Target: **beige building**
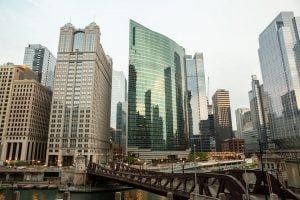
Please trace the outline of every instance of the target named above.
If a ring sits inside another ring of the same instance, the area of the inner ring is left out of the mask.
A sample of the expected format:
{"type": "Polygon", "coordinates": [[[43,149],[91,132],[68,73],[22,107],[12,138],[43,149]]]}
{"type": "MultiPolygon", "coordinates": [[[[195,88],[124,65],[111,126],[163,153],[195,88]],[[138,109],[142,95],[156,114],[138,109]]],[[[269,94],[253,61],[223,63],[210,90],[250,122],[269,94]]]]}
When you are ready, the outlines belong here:
{"type": "Polygon", "coordinates": [[[87,160],[95,162],[106,162],[109,154],[109,134],[110,114],[112,63],[111,58],[106,56],[100,43],[100,27],[93,22],[83,29],[76,29],[72,24],[68,23],[60,29],[60,34],[56,66],[56,71],[53,95],[49,131],[47,155],[47,161],[48,165],[63,166],[72,166],[77,155],[84,155],[87,160]]]}
{"type": "Polygon", "coordinates": [[[227,90],[223,89],[218,89],[215,93],[212,98],[213,107],[214,119],[214,123],[216,142],[216,150],[221,152],[222,148],[222,143],[225,139],[229,139],[233,138],[232,124],[231,117],[230,102],[229,93],[227,90]]]}
{"type": "Polygon", "coordinates": [[[37,74],[33,72],[30,68],[25,65],[18,65],[9,64],[0,66],[0,96],[1,100],[0,105],[0,131],[1,147],[0,166],[6,162],[19,161],[25,161],[30,162],[34,161],[43,163],[45,161],[47,141],[47,137],[49,121],[52,92],[47,88],[41,85],[37,80],[37,74]]]}

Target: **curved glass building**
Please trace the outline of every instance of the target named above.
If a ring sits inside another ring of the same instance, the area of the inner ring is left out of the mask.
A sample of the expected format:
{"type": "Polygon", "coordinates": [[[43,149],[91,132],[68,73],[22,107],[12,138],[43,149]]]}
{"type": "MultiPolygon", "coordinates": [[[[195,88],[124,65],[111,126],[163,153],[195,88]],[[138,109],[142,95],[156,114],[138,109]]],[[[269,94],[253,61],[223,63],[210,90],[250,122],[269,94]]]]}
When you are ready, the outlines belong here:
{"type": "Polygon", "coordinates": [[[264,87],[267,97],[271,129],[271,137],[280,149],[300,149],[300,68],[300,17],[294,17],[293,12],[281,12],[268,26],[259,36],[259,50],[258,50],[264,87]]]}
{"type": "Polygon", "coordinates": [[[130,21],[129,58],[128,108],[128,148],[149,149],[152,151],[186,150],[188,141],[187,120],[187,98],[185,60],[184,61],[185,49],[172,40],[165,36],[151,30],[131,20],[130,21]]]}

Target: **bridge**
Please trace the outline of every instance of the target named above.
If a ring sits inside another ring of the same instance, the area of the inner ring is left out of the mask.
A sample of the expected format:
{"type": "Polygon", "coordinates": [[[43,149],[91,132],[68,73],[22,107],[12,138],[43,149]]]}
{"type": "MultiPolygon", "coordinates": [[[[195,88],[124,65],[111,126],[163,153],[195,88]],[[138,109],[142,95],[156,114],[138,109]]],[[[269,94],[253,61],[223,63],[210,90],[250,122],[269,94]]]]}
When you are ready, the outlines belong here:
{"type": "Polygon", "coordinates": [[[255,199],[256,194],[274,193],[280,196],[284,195],[286,199],[298,199],[298,197],[291,191],[287,189],[274,177],[266,173],[263,174],[259,171],[250,170],[245,172],[256,182],[253,182],[250,188],[246,190],[246,184],[243,178],[245,171],[243,170],[229,170],[223,173],[196,173],[198,174],[188,173],[183,174],[175,173],[166,173],[134,168],[121,163],[112,163],[108,166],[101,165],[94,163],[89,163],[87,170],[88,175],[92,179],[98,178],[112,180],[161,195],[165,195],[169,192],[173,193],[175,199],[181,199],[185,200],[189,199],[191,193],[196,193],[212,199],[217,199],[221,193],[225,194],[227,199],[231,200],[246,199],[248,195],[250,199],[255,199]],[[249,191],[252,193],[249,195],[249,191]],[[264,181],[266,185],[263,184],[264,181]]]}

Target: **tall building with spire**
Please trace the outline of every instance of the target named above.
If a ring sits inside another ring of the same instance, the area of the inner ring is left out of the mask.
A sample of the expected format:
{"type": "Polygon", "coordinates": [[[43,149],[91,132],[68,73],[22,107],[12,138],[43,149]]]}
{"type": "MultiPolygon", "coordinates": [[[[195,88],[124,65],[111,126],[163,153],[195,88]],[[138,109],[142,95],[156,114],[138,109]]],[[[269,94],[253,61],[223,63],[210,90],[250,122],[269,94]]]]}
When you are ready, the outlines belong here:
{"type": "Polygon", "coordinates": [[[188,148],[187,103],[188,97],[187,93],[185,61],[184,59],[185,49],[169,38],[159,33],[153,31],[130,19],[129,50],[129,70],[128,93],[128,145],[129,151],[138,152],[141,157],[147,153],[149,159],[154,159],[167,158],[167,155],[179,155],[174,151],[184,151],[188,148]]]}
{"type": "Polygon", "coordinates": [[[208,105],[206,93],[205,74],[203,59],[203,53],[196,53],[193,57],[190,55],[185,56],[187,76],[187,85],[189,96],[188,112],[189,126],[190,147],[192,148],[194,143],[196,146],[196,151],[210,151],[210,136],[208,116],[208,105]]]}
{"type": "Polygon", "coordinates": [[[48,48],[39,44],[29,44],[25,49],[24,58],[23,63],[29,66],[34,71],[38,74],[38,81],[43,85],[52,89],[53,88],[54,78],[55,73],[56,59],[52,53],[50,52],[48,48]]]}
{"type": "Polygon", "coordinates": [[[281,149],[300,149],[300,77],[299,73],[300,65],[300,17],[295,17],[293,12],[281,12],[265,29],[259,36],[259,47],[258,51],[263,82],[266,95],[270,119],[272,138],[276,144],[281,149]]]}
{"type": "Polygon", "coordinates": [[[69,23],[62,27],[60,31],[55,79],[52,103],[48,142],[47,157],[47,165],[69,166],[73,164],[74,160],[77,155],[84,155],[90,161],[100,163],[108,161],[109,149],[110,105],[111,99],[112,59],[105,55],[104,51],[100,43],[100,30],[98,25],[94,22],[82,29],[76,29],[73,25],[69,23]]]}
{"type": "Polygon", "coordinates": [[[230,104],[229,91],[228,91],[224,89],[218,89],[215,93],[212,98],[213,107],[214,119],[215,130],[216,150],[221,152],[222,148],[222,142],[226,139],[232,139],[233,137],[232,125],[231,116],[230,104]]]}

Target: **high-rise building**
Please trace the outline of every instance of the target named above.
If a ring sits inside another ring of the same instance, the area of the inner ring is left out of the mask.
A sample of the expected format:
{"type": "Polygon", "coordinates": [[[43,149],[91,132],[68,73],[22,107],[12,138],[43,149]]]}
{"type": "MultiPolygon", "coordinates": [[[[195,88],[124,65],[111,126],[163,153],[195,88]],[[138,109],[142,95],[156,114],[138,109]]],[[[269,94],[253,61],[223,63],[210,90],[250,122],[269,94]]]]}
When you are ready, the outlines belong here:
{"type": "Polygon", "coordinates": [[[24,161],[28,163],[34,160],[37,162],[44,163],[46,157],[47,139],[49,123],[52,93],[50,89],[39,83],[37,74],[31,70],[27,65],[14,65],[11,63],[6,65],[0,66],[0,121],[0,136],[1,146],[0,165],[11,162],[24,161]]]}
{"type": "Polygon", "coordinates": [[[259,81],[255,75],[252,75],[252,83],[251,81],[252,90],[248,92],[250,105],[251,113],[251,119],[253,128],[256,133],[256,137],[257,141],[262,149],[263,150],[269,149],[269,144],[271,144],[270,137],[270,132],[268,116],[268,112],[266,104],[266,96],[264,92],[263,85],[260,85],[259,81]]]}
{"type": "Polygon", "coordinates": [[[210,151],[216,151],[216,145],[215,136],[214,119],[213,109],[212,104],[209,104],[209,102],[207,107],[208,113],[208,121],[209,127],[210,143],[210,151]]]}
{"type": "Polygon", "coordinates": [[[124,72],[120,71],[117,71],[113,70],[112,77],[112,87],[111,106],[111,115],[110,124],[111,128],[112,128],[116,129],[117,123],[117,106],[119,102],[123,103],[124,102],[127,100],[127,81],[125,77],[124,72]]]}
{"type": "Polygon", "coordinates": [[[165,36],[149,29],[131,20],[130,21],[129,58],[128,106],[128,147],[137,151],[140,149],[149,149],[154,156],[154,152],[161,153],[161,155],[173,154],[165,151],[185,150],[188,148],[187,105],[188,96],[187,95],[185,62],[184,58],[185,52],[184,48],[180,46],[172,40],[165,36]]]}
{"type": "Polygon", "coordinates": [[[218,89],[215,93],[212,98],[213,106],[214,120],[215,130],[216,146],[216,150],[221,152],[222,148],[222,142],[226,139],[232,139],[233,137],[232,125],[231,116],[230,104],[229,91],[228,91],[224,89],[218,89]]]}
{"type": "Polygon", "coordinates": [[[110,105],[111,97],[112,61],[110,57],[106,56],[100,42],[100,30],[98,25],[94,22],[82,29],[76,29],[72,24],[68,23],[60,29],[60,35],[58,48],[57,63],[52,103],[48,142],[47,159],[48,165],[69,166],[73,164],[74,160],[77,155],[84,155],[88,161],[100,163],[108,161],[109,149],[110,105]]]}
{"type": "Polygon", "coordinates": [[[258,50],[262,75],[266,96],[270,119],[272,138],[280,149],[300,149],[300,144],[300,76],[298,72],[300,67],[300,41],[299,37],[300,33],[300,17],[294,17],[293,12],[281,12],[267,27],[259,36],[259,48],[258,50]]]}
{"type": "Polygon", "coordinates": [[[208,109],[206,92],[205,75],[203,60],[203,53],[195,53],[194,58],[190,55],[186,55],[185,57],[187,76],[187,85],[189,96],[188,113],[188,117],[190,144],[191,148],[195,143],[197,151],[210,151],[210,142],[209,138],[210,136],[209,132],[208,109]]]}
{"type": "Polygon", "coordinates": [[[23,63],[31,67],[31,69],[37,73],[39,82],[43,85],[52,89],[53,87],[55,72],[56,59],[52,53],[48,50],[48,48],[43,46],[39,44],[30,44],[25,48],[24,59],[23,63]]]}
{"type": "Polygon", "coordinates": [[[110,126],[112,129],[112,138],[113,142],[123,147],[122,149],[125,153],[126,147],[126,116],[127,86],[127,81],[123,72],[121,71],[113,71],[112,76],[112,87],[111,108],[111,117],[110,126]]]}
{"type": "MultiPolygon", "coordinates": [[[[243,131],[246,127],[245,128],[246,123],[244,122],[246,122],[245,117],[248,117],[248,115],[245,115],[246,113],[250,111],[250,109],[248,108],[238,108],[237,110],[236,108],[235,114],[236,118],[237,132],[236,137],[239,139],[243,139],[242,133],[243,131]]],[[[250,123],[251,121],[251,115],[250,117],[250,123]]]]}

